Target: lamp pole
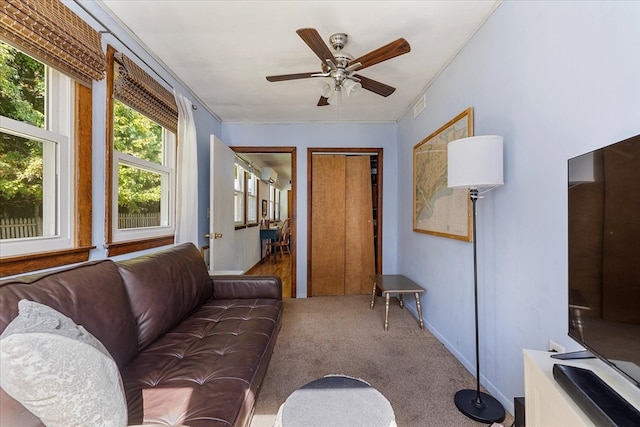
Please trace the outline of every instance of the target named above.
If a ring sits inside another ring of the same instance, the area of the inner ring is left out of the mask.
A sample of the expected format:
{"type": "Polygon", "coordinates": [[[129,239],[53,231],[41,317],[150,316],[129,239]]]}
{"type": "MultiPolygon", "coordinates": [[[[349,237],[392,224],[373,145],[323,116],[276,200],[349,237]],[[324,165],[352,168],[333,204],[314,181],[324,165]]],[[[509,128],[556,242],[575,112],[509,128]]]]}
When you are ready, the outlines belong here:
{"type": "Polygon", "coordinates": [[[480,370],[479,347],[478,308],[478,295],[477,262],[476,230],[476,204],[479,194],[478,189],[470,189],[470,198],[472,203],[473,225],[473,257],[474,279],[474,296],[475,318],[475,344],[476,366],[476,392],[477,390],[475,401],[476,406],[481,407],[482,403],[482,399],[480,393],[480,370]]]}
{"type": "Polygon", "coordinates": [[[476,187],[470,190],[470,197],[472,204],[473,246],[474,288],[475,328],[475,344],[476,366],[476,390],[471,390],[467,389],[458,391],[455,396],[454,400],[458,410],[468,417],[476,421],[488,423],[504,421],[505,415],[505,411],[502,405],[496,399],[489,395],[480,391],[480,371],[479,348],[478,307],[477,253],[476,240],[476,203],[480,193],[476,187]]]}

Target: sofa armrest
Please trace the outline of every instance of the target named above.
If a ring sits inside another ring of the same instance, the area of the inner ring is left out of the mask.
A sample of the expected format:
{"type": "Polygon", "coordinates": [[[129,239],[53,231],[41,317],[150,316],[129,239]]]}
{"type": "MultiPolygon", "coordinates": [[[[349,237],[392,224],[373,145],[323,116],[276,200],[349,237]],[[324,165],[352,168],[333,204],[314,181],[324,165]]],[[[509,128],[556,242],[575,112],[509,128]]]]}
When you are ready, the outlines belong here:
{"type": "Polygon", "coordinates": [[[210,276],[211,281],[213,288],[214,299],[246,299],[259,298],[282,299],[282,285],[281,278],[277,276],[260,276],[235,275],[231,276],[210,276]]]}

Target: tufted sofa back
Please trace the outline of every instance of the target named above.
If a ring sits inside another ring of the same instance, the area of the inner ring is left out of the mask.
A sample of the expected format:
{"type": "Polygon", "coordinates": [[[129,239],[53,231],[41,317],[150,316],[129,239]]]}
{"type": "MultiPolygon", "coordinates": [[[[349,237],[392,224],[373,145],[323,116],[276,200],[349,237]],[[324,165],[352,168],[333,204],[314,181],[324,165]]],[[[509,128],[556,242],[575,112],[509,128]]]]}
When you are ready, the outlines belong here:
{"type": "Polygon", "coordinates": [[[126,290],[115,263],[110,260],[103,260],[78,265],[73,267],[41,274],[28,275],[0,282],[0,334],[18,314],[18,301],[25,299],[37,302],[51,307],[72,319],[75,323],[83,326],[103,344],[121,368],[138,354],[138,342],[135,322],[126,290]]]}
{"type": "Polygon", "coordinates": [[[196,247],[189,242],[172,248],[116,263],[130,299],[133,314],[137,327],[138,350],[141,351],[174,327],[213,296],[213,289],[206,265],[196,247]]]}

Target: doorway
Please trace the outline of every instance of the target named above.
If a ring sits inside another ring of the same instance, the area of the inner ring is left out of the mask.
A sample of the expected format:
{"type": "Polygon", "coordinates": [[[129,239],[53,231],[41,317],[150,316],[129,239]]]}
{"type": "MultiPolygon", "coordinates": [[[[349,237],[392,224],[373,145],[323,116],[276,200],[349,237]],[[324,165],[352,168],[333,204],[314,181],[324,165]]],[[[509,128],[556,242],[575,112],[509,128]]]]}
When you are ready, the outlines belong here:
{"type": "Polygon", "coordinates": [[[297,186],[296,181],[296,147],[260,147],[236,146],[230,148],[235,152],[239,154],[244,153],[252,158],[269,157],[275,154],[287,154],[290,158],[290,178],[291,187],[287,194],[287,217],[290,218],[289,225],[291,230],[290,241],[290,271],[288,275],[291,279],[289,297],[295,298],[297,293],[297,282],[296,278],[297,264],[297,252],[296,247],[297,241],[296,237],[297,229],[297,215],[296,190],[297,186]]]}
{"type": "Polygon", "coordinates": [[[370,274],[380,274],[382,269],[382,174],[383,148],[309,148],[307,152],[308,178],[308,227],[307,296],[367,293],[371,290],[370,274]]]}

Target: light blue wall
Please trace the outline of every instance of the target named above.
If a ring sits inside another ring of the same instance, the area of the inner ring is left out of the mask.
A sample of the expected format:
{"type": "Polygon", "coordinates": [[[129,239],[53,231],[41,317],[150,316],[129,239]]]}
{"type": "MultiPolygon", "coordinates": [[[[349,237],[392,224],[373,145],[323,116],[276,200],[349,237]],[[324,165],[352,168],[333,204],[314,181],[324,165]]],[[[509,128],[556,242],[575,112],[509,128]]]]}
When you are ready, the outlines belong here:
{"type": "Polygon", "coordinates": [[[567,335],[567,215],[566,164],[569,157],[640,134],[640,2],[537,2],[505,1],[426,92],[427,108],[416,120],[410,113],[399,123],[398,152],[398,202],[400,206],[398,221],[398,270],[426,287],[423,304],[427,325],[466,367],[475,373],[472,244],[412,232],[412,147],[470,105],[474,110],[475,135],[496,134],[504,136],[505,185],[493,191],[478,202],[478,243],[481,368],[484,385],[512,411],[512,398],[524,394],[522,348],[546,350],[550,338],[571,350],[579,348],[567,335]]]}
{"type": "Polygon", "coordinates": [[[383,272],[393,272],[396,268],[397,231],[398,227],[397,214],[397,194],[395,190],[398,186],[396,171],[397,160],[396,155],[396,124],[390,124],[268,124],[258,125],[222,124],[222,139],[228,146],[285,146],[297,148],[297,216],[296,220],[297,252],[297,297],[307,297],[307,176],[307,148],[328,147],[342,148],[347,147],[383,148],[383,242],[383,272]]]}

